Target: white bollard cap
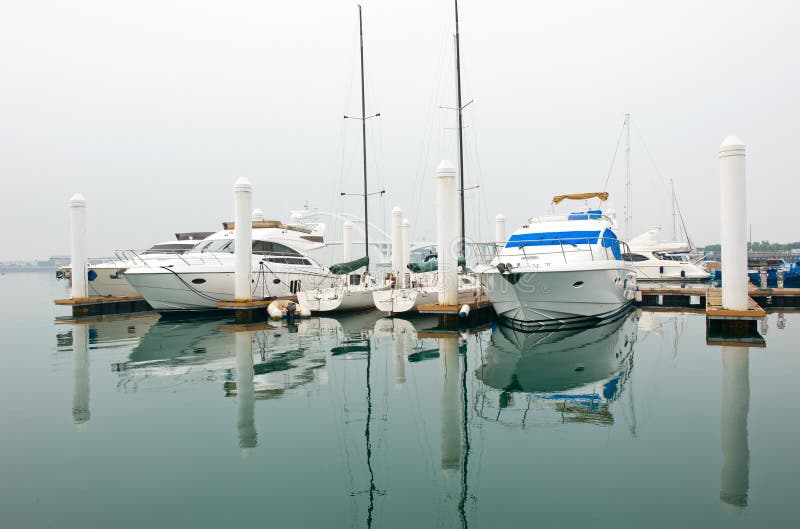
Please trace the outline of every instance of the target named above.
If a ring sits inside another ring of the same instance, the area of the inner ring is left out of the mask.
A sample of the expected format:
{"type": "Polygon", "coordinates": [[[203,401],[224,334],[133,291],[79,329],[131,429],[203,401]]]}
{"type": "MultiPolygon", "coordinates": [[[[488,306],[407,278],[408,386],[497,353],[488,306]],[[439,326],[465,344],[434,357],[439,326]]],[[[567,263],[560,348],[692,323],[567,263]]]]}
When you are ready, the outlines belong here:
{"type": "Polygon", "coordinates": [[[345,228],[350,229],[353,227],[353,223],[349,220],[346,220],[343,225],[344,227],[345,228]]]}
{"type": "Polygon", "coordinates": [[[79,193],[75,193],[70,199],[70,207],[86,207],[86,200],[83,195],[79,193]]]}
{"type": "Polygon", "coordinates": [[[745,146],[741,139],[733,135],[728,135],[723,141],[720,146],[720,150],[719,151],[720,157],[728,156],[743,155],[745,154],[745,146]]]}
{"type": "Polygon", "coordinates": [[[395,206],[392,210],[392,216],[402,216],[402,209],[399,207],[395,206]]]}
{"type": "Polygon", "coordinates": [[[405,218],[404,218],[402,222],[402,226],[406,227],[410,227],[410,223],[409,219],[405,218]]]}
{"type": "Polygon", "coordinates": [[[505,220],[505,218],[503,214],[497,214],[496,216],[496,220],[498,221],[505,220]]]}
{"type": "Polygon", "coordinates": [[[442,160],[437,167],[437,177],[441,177],[456,176],[456,169],[454,165],[448,160],[442,160]]]}
{"type": "Polygon", "coordinates": [[[250,181],[245,177],[239,177],[234,184],[234,188],[235,192],[252,192],[252,185],[250,181]]]}
{"type": "Polygon", "coordinates": [[[263,210],[259,208],[255,208],[257,209],[254,209],[251,216],[253,221],[264,221],[265,219],[263,210]]]}

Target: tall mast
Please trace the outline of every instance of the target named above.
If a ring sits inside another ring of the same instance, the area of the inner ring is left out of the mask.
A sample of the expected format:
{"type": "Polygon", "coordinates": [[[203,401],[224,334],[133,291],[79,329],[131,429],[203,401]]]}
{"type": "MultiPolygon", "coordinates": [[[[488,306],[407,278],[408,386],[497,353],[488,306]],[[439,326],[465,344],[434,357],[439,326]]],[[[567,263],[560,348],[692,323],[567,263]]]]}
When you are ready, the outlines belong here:
{"type": "Polygon", "coordinates": [[[458,153],[459,160],[458,167],[460,187],[460,255],[465,257],[465,218],[464,197],[465,189],[464,182],[463,159],[463,137],[462,114],[462,103],[461,86],[460,63],[459,28],[458,17],[458,2],[455,0],[455,48],[456,70],[457,103],[458,153]]]}
{"type": "Polygon", "coordinates": [[[630,241],[631,231],[630,190],[631,185],[630,176],[630,113],[625,113],[626,137],[626,183],[625,185],[626,189],[625,212],[625,239],[630,241]]]}
{"type": "Polygon", "coordinates": [[[675,194],[674,189],[673,180],[674,179],[670,178],[670,184],[672,200],[672,221],[673,219],[672,233],[673,241],[676,241],[676,219],[675,198],[675,194]]]}
{"type": "MultiPolygon", "coordinates": [[[[368,195],[367,172],[366,132],[365,94],[364,81],[364,53],[363,36],[362,13],[361,5],[358,5],[359,15],[360,56],[361,72],[361,100],[362,112],[361,116],[362,126],[363,173],[364,189],[364,225],[365,247],[365,256],[369,258],[369,238],[368,233],[369,229],[368,216],[368,195]]],[[[366,263],[366,271],[369,272],[369,262],[366,263]]]]}

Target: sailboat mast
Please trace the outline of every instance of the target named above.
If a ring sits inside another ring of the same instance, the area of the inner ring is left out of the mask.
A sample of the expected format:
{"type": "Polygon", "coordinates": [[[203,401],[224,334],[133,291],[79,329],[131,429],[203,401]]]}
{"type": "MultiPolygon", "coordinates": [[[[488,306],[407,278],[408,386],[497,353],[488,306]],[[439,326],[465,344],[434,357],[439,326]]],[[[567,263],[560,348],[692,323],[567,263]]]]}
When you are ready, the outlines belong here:
{"type": "MultiPolygon", "coordinates": [[[[362,113],[361,117],[362,125],[362,149],[363,153],[364,209],[364,226],[365,248],[365,256],[369,258],[369,238],[368,233],[369,229],[368,216],[368,194],[367,171],[366,129],[365,94],[364,67],[364,54],[363,35],[362,12],[361,5],[358,5],[359,15],[360,56],[361,76],[361,99],[362,113]]],[[[366,263],[366,271],[369,272],[369,262],[366,263]]]]}
{"type": "Polygon", "coordinates": [[[675,199],[675,195],[673,181],[674,180],[670,179],[670,183],[672,202],[672,221],[673,219],[672,233],[673,241],[676,241],[676,218],[675,199]]]}
{"type": "Polygon", "coordinates": [[[465,258],[465,217],[464,196],[465,190],[463,164],[463,134],[462,111],[461,77],[460,72],[460,52],[459,33],[458,10],[458,1],[454,0],[455,6],[455,49],[456,71],[457,104],[458,152],[459,161],[458,166],[460,189],[460,255],[465,258]]]}
{"type": "Polygon", "coordinates": [[[630,241],[631,233],[630,189],[631,185],[630,176],[630,113],[625,113],[626,137],[626,183],[625,185],[626,189],[625,212],[625,239],[630,241]]]}

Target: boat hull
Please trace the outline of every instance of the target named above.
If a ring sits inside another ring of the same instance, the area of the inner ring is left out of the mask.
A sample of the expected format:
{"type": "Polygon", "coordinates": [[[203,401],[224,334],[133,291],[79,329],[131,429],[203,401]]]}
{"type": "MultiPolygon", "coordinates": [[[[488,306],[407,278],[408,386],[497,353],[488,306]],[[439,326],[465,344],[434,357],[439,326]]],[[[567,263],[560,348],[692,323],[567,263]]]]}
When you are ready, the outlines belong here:
{"type": "Polygon", "coordinates": [[[374,306],[379,310],[391,315],[402,313],[415,311],[419,305],[435,303],[438,301],[438,291],[432,287],[431,288],[415,289],[391,289],[372,292],[374,306]]]}
{"type": "MultiPolygon", "coordinates": [[[[234,273],[230,271],[160,271],[147,269],[125,273],[128,280],[145,300],[157,311],[195,311],[214,310],[218,308],[218,303],[225,301],[234,301],[234,273]]],[[[301,285],[317,286],[325,280],[326,276],[312,273],[292,272],[282,272],[274,271],[264,275],[254,270],[252,300],[262,300],[294,295],[292,286],[294,281],[300,281],[301,285]]]]}
{"type": "Polygon", "coordinates": [[[644,261],[633,263],[636,270],[638,280],[675,281],[685,282],[690,281],[705,281],[710,278],[710,274],[699,266],[688,262],[666,261],[644,261]]]}
{"type": "Polygon", "coordinates": [[[353,290],[340,287],[325,288],[303,291],[298,293],[298,301],[307,307],[313,312],[353,312],[374,309],[373,294],[374,290],[365,289],[353,290]]]}
{"type": "Polygon", "coordinates": [[[577,323],[582,320],[607,318],[624,311],[634,298],[636,287],[636,273],[631,265],[610,263],[577,267],[561,270],[556,269],[523,271],[502,274],[494,268],[480,273],[484,289],[498,316],[510,323],[524,327],[551,324],[577,323]]]}

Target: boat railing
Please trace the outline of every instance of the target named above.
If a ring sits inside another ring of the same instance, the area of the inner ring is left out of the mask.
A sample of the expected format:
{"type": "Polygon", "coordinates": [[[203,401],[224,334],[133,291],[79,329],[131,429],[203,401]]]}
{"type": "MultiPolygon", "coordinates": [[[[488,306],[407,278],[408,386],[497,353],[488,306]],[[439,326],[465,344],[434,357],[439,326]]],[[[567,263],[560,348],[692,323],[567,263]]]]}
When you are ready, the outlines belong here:
{"type": "Polygon", "coordinates": [[[541,263],[553,264],[555,256],[561,256],[564,264],[568,264],[580,261],[579,256],[589,261],[602,260],[621,260],[621,254],[631,253],[627,243],[615,238],[605,237],[578,238],[538,239],[528,243],[524,241],[514,248],[506,248],[506,242],[485,245],[476,251],[480,262],[487,264],[497,259],[510,257],[524,260],[526,264],[536,264],[541,263]],[[619,250],[619,258],[615,256],[615,245],[619,250]]]}

